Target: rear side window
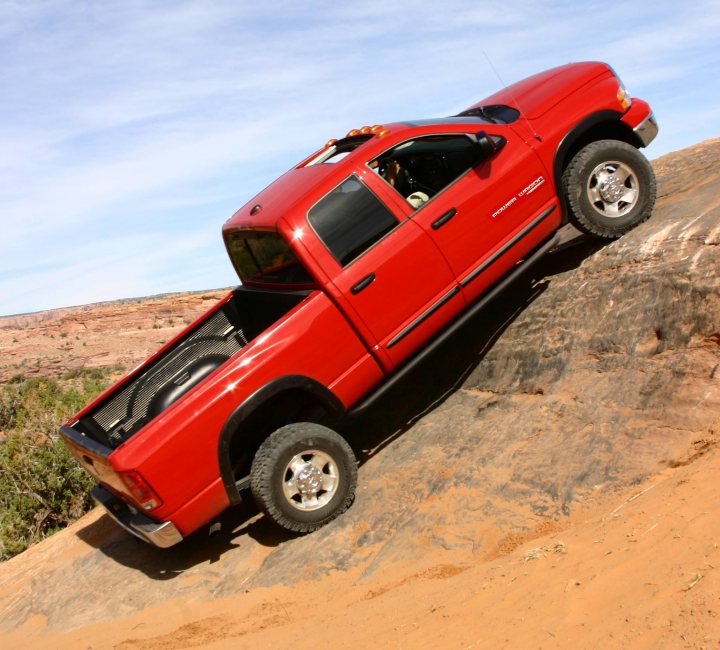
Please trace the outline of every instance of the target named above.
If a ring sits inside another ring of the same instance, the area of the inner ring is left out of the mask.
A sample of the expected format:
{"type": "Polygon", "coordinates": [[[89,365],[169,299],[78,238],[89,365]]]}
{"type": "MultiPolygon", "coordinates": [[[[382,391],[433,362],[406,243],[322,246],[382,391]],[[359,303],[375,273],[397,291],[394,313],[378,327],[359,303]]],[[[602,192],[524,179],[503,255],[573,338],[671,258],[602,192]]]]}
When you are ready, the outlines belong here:
{"type": "Polygon", "coordinates": [[[308,213],[308,221],[321,240],[340,264],[346,266],[396,226],[398,222],[393,213],[355,176],[351,176],[314,205],[308,213]]]}
{"type": "Polygon", "coordinates": [[[276,231],[238,231],[226,234],[226,244],[228,252],[235,268],[242,281],[258,282],[278,284],[312,284],[312,279],[296,257],[286,242],[276,231]]]}

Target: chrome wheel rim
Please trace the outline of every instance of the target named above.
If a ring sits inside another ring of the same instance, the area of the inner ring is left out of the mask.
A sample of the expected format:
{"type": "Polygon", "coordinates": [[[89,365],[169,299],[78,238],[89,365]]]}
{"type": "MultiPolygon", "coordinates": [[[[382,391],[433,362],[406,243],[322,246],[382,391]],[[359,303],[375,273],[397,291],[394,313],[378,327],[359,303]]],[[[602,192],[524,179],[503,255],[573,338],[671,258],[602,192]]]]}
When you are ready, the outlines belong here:
{"type": "Polygon", "coordinates": [[[283,493],[289,505],[298,510],[306,512],[316,510],[326,505],[334,496],[338,488],[338,467],[333,458],[323,451],[315,450],[307,450],[295,455],[287,464],[283,478],[283,493]]]}
{"type": "Polygon", "coordinates": [[[639,196],[639,183],[636,175],[630,167],[622,162],[610,161],[602,163],[595,167],[589,177],[586,190],[588,199],[595,210],[604,216],[611,218],[619,218],[630,212],[638,202],[639,196]]]}

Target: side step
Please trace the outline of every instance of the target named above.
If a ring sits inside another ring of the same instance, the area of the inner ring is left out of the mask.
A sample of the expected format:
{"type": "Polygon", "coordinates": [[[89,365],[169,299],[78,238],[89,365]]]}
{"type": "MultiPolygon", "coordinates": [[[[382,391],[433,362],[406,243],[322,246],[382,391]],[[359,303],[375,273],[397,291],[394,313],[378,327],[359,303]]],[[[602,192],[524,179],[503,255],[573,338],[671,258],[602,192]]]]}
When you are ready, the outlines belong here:
{"type": "Polygon", "coordinates": [[[507,275],[482,296],[455,320],[448,324],[442,332],[405,365],[393,374],[382,384],[351,409],[348,415],[354,417],[362,414],[373,404],[399,382],[467,322],[532,266],[558,245],[558,236],[556,234],[536,249],[507,275]]]}

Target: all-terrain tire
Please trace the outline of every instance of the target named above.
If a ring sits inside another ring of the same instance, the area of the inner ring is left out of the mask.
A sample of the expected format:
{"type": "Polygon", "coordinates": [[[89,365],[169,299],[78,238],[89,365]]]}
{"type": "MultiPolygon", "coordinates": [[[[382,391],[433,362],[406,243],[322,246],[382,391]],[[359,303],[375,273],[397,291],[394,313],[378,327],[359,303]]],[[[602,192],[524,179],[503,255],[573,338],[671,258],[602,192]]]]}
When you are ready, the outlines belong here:
{"type": "Polygon", "coordinates": [[[597,238],[610,240],[618,237],[648,219],[654,206],[656,195],[656,183],[654,173],[649,162],[635,147],[618,140],[600,140],[585,146],[573,158],[562,175],[562,186],[569,210],[570,221],[582,231],[597,238]]]}
{"type": "Polygon", "coordinates": [[[250,478],[251,491],[258,506],[269,518],[282,527],[295,532],[309,533],[328,523],[348,509],[354,499],[357,480],[357,465],[354,453],[344,438],[329,428],[313,423],[297,423],[284,426],[274,432],[261,445],[252,462],[250,478]]]}

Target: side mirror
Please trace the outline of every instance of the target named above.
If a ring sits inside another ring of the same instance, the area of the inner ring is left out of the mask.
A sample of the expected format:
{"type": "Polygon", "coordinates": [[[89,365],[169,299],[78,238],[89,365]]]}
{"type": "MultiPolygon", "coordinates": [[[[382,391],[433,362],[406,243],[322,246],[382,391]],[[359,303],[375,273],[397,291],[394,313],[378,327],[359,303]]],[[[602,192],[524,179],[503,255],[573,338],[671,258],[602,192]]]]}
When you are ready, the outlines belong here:
{"type": "Polygon", "coordinates": [[[488,158],[494,155],[503,148],[507,141],[504,137],[489,135],[484,131],[476,133],[477,145],[477,149],[482,160],[483,159],[488,158]]]}

